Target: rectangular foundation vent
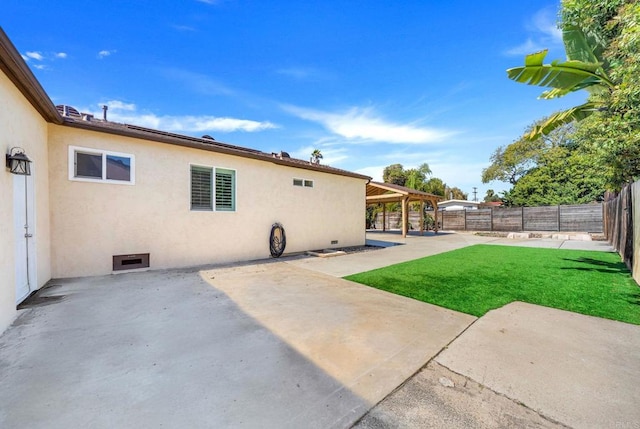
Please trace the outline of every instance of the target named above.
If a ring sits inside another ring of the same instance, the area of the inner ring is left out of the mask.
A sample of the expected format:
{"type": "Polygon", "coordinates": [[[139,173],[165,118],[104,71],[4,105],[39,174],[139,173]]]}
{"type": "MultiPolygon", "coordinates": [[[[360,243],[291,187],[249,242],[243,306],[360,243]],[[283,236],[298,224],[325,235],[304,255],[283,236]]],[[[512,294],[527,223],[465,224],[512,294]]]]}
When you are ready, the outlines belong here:
{"type": "Polygon", "coordinates": [[[150,259],[150,253],[144,253],[142,254],[116,255],[113,256],[113,271],[126,270],[142,268],[148,268],[150,265],[149,261],[150,259]]]}

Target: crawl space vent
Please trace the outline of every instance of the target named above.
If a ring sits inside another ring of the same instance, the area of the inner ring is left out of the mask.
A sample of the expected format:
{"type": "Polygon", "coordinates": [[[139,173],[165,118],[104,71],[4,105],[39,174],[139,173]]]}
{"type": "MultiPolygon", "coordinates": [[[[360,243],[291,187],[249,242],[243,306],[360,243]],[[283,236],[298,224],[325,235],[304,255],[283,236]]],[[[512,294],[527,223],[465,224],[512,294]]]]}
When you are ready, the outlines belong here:
{"type": "Polygon", "coordinates": [[[151,265],[149,264],[150,254],[148,253],[144,253],[142,254],[116,255],[113,256],[113,271],[126,270],[142,268],[147,268],[151,265]]]}

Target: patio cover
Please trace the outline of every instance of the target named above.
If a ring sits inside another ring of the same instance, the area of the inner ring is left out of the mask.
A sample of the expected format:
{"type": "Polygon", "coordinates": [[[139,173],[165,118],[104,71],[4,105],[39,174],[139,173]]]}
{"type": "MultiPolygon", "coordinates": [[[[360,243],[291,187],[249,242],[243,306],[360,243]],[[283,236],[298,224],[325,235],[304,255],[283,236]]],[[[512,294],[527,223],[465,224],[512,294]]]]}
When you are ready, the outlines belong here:
{"type": "Polygon", "coordinates": [[[401,203],[402,211],[402,236],[406,237],[408,230],[408,213],[409,215],[408,204],[411,202],[420,202],[420,234],[422,235],[424,231],[424,206],[425,202],[430,202],[434,208],[435,224],[435,232],[438,232],[438,201],[442,200],[442,197],[432,194],[389,183],[383,183],[371,181],[366,186],[366,205],[383,204],[383,230],[387,228],[385,220],[386,214],[386,203],[401,203]]]}

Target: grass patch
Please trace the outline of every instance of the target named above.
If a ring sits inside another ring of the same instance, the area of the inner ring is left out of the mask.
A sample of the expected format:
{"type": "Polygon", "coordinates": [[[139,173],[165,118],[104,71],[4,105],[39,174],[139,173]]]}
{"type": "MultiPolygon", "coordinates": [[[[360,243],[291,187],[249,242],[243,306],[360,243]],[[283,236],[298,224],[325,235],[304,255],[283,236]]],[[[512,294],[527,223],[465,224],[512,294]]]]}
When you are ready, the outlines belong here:
{"type": "Polygon", "coordinates": [[[345,277],[349,280],[408,297],[479,317],[492,309],[499,308],[515,300],[640,325],[640,289],[617,254],[608,252],[586,251],[487,245],[476,245],[461,249],[345,277]]]}

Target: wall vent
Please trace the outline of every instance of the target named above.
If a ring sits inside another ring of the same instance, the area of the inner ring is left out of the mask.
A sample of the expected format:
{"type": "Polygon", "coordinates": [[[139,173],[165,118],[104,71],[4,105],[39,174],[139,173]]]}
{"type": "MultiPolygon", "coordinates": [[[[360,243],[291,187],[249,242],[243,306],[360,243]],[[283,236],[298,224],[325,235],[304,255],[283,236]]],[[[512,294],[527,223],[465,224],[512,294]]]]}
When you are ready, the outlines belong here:
{"type": "Polygon", "coordinates": [[[147,268],[150,266],[150,253],[144,253],[142,254],[114,255],[113,258],[113,271],[128,270],[132,269],[147,268]]]}

